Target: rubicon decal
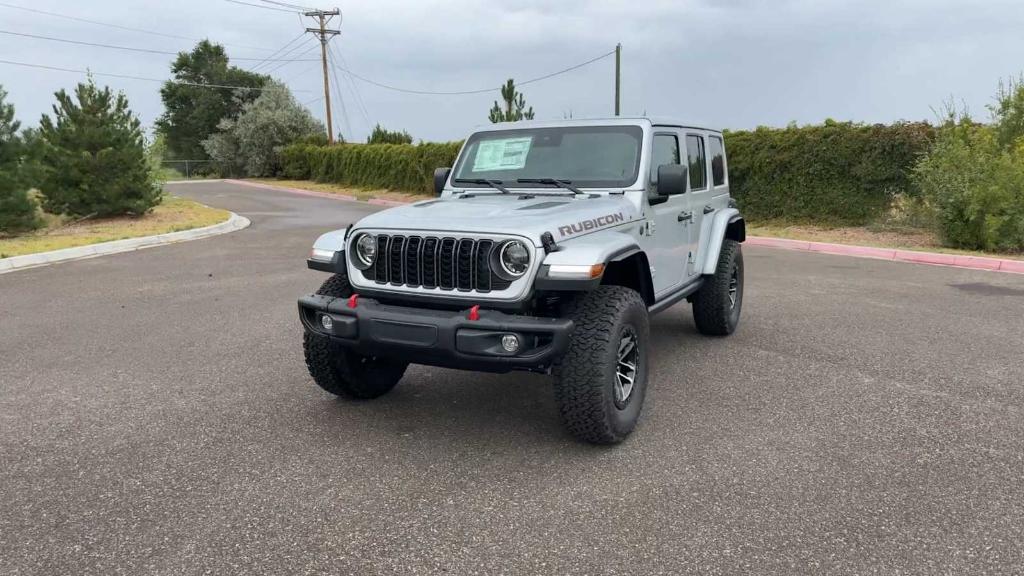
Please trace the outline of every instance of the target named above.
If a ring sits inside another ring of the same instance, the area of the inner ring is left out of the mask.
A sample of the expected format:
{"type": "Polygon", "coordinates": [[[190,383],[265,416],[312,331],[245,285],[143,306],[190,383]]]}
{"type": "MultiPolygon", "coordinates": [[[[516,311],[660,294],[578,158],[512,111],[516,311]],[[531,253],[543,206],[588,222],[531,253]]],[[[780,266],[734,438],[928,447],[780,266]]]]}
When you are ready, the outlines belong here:
{"type": "Polygon", "coordinates": [[[562,226],[558,228],[561,237],[573,235],[603,227],[612,225],[624,221],[624,216],[620,213],[616,213],[588,220],[584,220],[570,225],[562,226]]]}

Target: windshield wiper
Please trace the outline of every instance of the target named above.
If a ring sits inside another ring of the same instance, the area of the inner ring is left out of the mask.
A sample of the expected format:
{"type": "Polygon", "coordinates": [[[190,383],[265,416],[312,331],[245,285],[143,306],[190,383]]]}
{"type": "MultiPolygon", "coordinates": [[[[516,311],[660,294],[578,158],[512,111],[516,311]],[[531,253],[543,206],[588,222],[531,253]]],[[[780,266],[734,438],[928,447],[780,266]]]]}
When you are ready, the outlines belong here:
{"type": "Polygon", "coordinates": [[[586,193],[575,187],[570,180],[547,178],[524,178],[515,180],[518,183],[534,183],[551,185],[571,191],[575,194],[585,195],[586,193]]]}
{"type": "Polygon", "coordinates": [[[498,190],[504,194],[512,194],[512,192],[503,186],[503,181],[499,180],[485,179],[463,179],[457,178],[452,181],[457,184],[460,183],[465,183],[481,185],[487,185],[498,190]]]}

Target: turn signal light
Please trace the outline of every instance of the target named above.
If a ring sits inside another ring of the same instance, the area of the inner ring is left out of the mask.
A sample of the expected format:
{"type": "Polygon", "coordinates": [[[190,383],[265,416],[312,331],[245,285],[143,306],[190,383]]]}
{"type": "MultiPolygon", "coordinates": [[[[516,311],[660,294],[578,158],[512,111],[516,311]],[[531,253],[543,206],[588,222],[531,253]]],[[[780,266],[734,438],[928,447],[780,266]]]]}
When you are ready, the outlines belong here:
{"type": "Polygon", "coordinates": [[[588,280],[599,278],[603,275],[606,267],[602,262],[601,264],[585,265],[577,265],[553,264],[548,266],[548,277],[555,279],[588,280]]]}

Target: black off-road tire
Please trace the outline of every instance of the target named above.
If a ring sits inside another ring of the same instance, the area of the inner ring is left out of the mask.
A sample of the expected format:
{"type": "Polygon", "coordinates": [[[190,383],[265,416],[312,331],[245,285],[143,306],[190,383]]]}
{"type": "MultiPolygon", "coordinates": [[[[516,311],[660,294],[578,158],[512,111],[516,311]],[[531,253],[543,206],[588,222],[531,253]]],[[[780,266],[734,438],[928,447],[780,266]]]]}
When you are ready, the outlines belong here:
{"type": "Polygon", "coordinates": [[[723,243],[714,275],[705,279],[704,283],[695,295],[693,302],[693,313],[696,326],[699,332],[706,335],[723,336],[732,334],[738,326],[743,298],[744,275],[743,260],[740,243],[726,238],[723,243]]]}
{"type": "Polygon", "coordinates": [[[639,418],[646,391],[649,337],[649,321],[647,307],[640,294],[631,289],[617,286],[602,286],[595,291],[583,293],[570,302],[566,311],[575,324],[568,351],[554,367],[556,399],[564,426],[577,438],[594,444],[613,444],[624,440],[633,430],[639,418]],[[620,403],[616,397],[617,369],[619,365],[619,347],[627,333],[635,335],[637,350],[633,383],[630,394],[620,403]]]}
{"type": "MultiPolygon", "coordinates": [[[[323,336],[305,331],[303,340],[306,365],[315,382],[323,389],[333,394],[353,399],[372,399],[384,395],[397,385],[409,364],[385,359],[370,357],[357,354],[323,336]]],[[[324,282],[316,294],[345,298],[351,296],[352,290],[346,274],[342,273],[334,275],[324,282]]]]}

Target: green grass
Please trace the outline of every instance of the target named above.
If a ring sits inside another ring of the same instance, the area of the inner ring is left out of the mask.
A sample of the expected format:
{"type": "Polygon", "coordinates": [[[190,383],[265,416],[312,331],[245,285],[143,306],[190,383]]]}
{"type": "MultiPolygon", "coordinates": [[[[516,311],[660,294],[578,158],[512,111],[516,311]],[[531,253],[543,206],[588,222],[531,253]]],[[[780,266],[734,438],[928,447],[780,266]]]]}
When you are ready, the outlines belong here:
{"type": "Polygon", "coordinates": [[[186,178],[185,174],[178,169],[169,167],[162,167],[155,172],[156,179],[160,182],[187,180],[202,180],[219,178],[219,175],[213,174],[209,174],[197,175],[193,172],[190,177],[186,178]]]}
{"type": "Polygon", "coordinates": [[[165,195],[161,204],[142,217],[117,217],[76,221],[72,218],[43,214],[46,226],[31,233],[10,237],[0,237],[0,258],[30,254],[111,241],[187,230],[211,225],[226,221],[231,214],[227,211],[209,207],[180,197],[165,195]]]}

